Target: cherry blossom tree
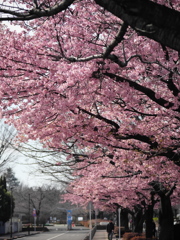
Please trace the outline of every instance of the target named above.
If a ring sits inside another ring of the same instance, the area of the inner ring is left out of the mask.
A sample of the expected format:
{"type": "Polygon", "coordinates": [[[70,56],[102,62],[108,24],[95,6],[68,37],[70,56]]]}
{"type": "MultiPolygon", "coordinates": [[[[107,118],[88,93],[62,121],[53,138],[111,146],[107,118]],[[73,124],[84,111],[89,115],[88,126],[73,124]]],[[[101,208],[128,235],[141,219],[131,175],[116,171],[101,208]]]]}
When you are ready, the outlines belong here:
{"type": "MultiPolygon", "coordinates": [[[[24,125],[25,133],[29,131],[24,122],[34,127],[36,133],[31,130],[30,137],[34,138],[38,137],[45,139],[48,131],[37,131],[36,129],[47,124],[46,129],[50,131],[55,128],[62,132],[57,137],[62,140],[66,140],[79,131],[78,127],[90,130],[92,135],[88,141],[93,141],[97,134],[107,126],[105,134],[113,146],[113,140],[123,145],[128,149],[139,149],[137,142],[144,144],[145,150],[141,147],[141,151],[150,156],[155,155],[166,156],[178,164],[179,155],[177,151],[179,141],[177,132],[179,111],[178,102],[178,55],[174,52],[165,54],[157,43],[151,42],[128,31],[125,23],[121,24],[114,18],[103,34],[97,33],[96,29],[84,37],[84,32],[80,33],[85,23],[79,22],[78,29],[68,27],[68,35],[66,32],[67,24],[71,25],[76,17],[74,8],[74,16],[61,19],[64,24],[57,26],[56,20],[52,20],[53,27],[45,23],[43,28],[38,28],[37,33],[27,39],[27,35],[19,34],[18,39],[13,39],[13,33],[5,32],[7,38],[3,44],[7,46],[13,42],[14,48],[8,56],[2,53],[3,65],[10,61],[8,68],[2,66],[2,75],[5,79],[3,86],[8,95],[2,95],[4,107],[10,114],[17,112],[19,116],[23,112],[23,117],[18,120],[19,124],[24,125]],[[23,83],[20,92],[9,86],[12,76],[23,83]],[[109,32],[113,24],[115,29],[115,23],[121,27],[118,35],[112,33],[113,40],[108,45],[109,32]],[[121,36],[119,46],[116,54],[109,54],[105,60],[104,55],[108,54],[108,49],[114,50],[114,40],[121,36]],[[169,140],[166,133],[170,129],[171,135],[171,147],[164,147],[169,140]],[[158,134],[155,124],[159,120],[159,141],[153,136],[158,134]],[[32,115],[37,116],[37,108],[41,110],[40,118],[32,119],[32,115]],[[19,106],[9,110],[12,101],[19,106]],[[157,52],[150,52],[156,48],[162,59],[157,59],[157,52]],[[99,55],[91,52],[102,52],[105,46],[107,51],[99,55]],[[140,44],[143,40],[145,54],[144,56],[140,44]],[[134,145],[130,146],[128,141],[134,138],[134,145]],[[72,122],[81,123],[73,125],[73,134],[70,126],[72,122]],[[59,113],[59,98],[63,107],[59,113]],[[20,40],[27,43],[23,46],[20,45],[20,40]],[[57,126],[60,118],[63,125],[57,126]],[[143,134],[144,129],[152,134],[143,134]],[[166,61],[167,65],[172,64],[171,68],[162,63],[166,61]],[[82,79],[89,78],[89,81],[78,81],[82,79]],[[77,51],[77,45],[84,47],[77,51]],[[125,43],[130,44],[131,48],[127,48],[125,43]],[[123,56],[122,62],[117,56],[123,56]],[[79,102],[73,96],[79,96],[79,102]],[[127,38],[122,41],[126,32],[127,38]],[[96,36],[95,41],[89,38],[96,36]],[[91,45],[84,46],[87,41],[91,45]],[[30,58],[29,62],[24,59],[28,57],[30,58]],[[60,70],[57,62],[62,65],[60,70]],[[68,56],[68,46],[71,50],[68,56]],[[45,111],[49,106],[49,113],[45,111]],[[77,57],[84,54],[86,57],[77,57]],[[75,75],[78,80],[74,82],[75,75]],[[83,122],[86,117],[87,124],[83,122]],[[11,98],[18,95],[17,99],[11,98]],[[48,40],[47,45],[43,44],[48,40]],[[54,33],[53,38],[51,28],[54,33]],[[165,58],[170,58],[168,62],[165,58]],[[83,73],[79,69],[83,68],[83,73]],[[119,92],[121,88],[125,90],[119,92]],[[53,102],[48,100],[53,98],[53,102]],[[159,71],[163,74],[158,75],[159,71]],[[63,113],[67,112],[68,116],[63,113]],[[83,116],[82,120],[79,116],[83,116]],[[141,83],[136,82],[141,80],[141,83]]],[[[100,21],[106,18],[105,14],[98,16],[93,17],[100,21]]],[[[51,142],[52,147],[59,148],[56,138],[55,143],[51,142]]],[[[106,27],[100,23],[99,28],[106,27]]],[[[81,142],[87,142],[83,137],[81,142]]],[[[80,137],[76,134],[73,139],[80,137]]],[[[99,142],[103,141],[104,135],[99,142]]],[[[89,17],[94,14],[89,13],[89,17]]]]}
{"type": "MultiPolygon", "coordinates": [[[[141,0],[96,0],[94,1],[87,1],[91,4],[99,6],[108,11],[128,24],[129,26],[140,34],[154,40],[158,42],[164,46],[167,46],[178,51],[180,50],[179,39],[179,25],[180,15],[178,11],[179,5],[178,0],[172,0],[168,1],[164,0],[159,1],[141,0]]],[[[47,17],[53,16],[72,7],[72,10],[78,2],[74,0],[50,1],[40,1],[36,0],[32,1],[28,0],[25,1],[19,0],[12,1],[8,0],[3,0],[0,6],[0,12],[2,15],[0,19],[2,21],[12,20],[21,21],[26,21],[43,17],[47,17]]]]}
{"type": "Polygon", "coordinates": [[[134,167],[135,162],[131,159],[128,164],[126,160],[126,166],[118,161],[113,164],[109,164],[108,158],[106,162],[104,160],[94,166],[91,165],[85,169],[79,166],[80,172],[76,175],[82,176],[72,183],[65,198],[74,202],[77,204],[86,205],[89,201],[93,203],[95,208],[107,210],[108,209],[116,209],[117,207],[126,208],[130,208],[132,212],[133,209],[137,204],[143,206],[146,219],[146,237],[152,238],[152,225],[151,227],[154,206],[158,207],[157,203],[161,202],[161,209],[160,222],[161,229],[160,234],[160,239],[166,239],[166,234],[170,240],[172,237],[172,226],[173,218],[170,197],[171,195],[172,203],[176,205],[179,201],[179,189],[178,185],[179,171],[174,172],[174,165],[169,162],[164,162],[160,164],[158,168],[150,162],[139,163],[141,165],[137,167],[138,163],[136,162],[136,166],[134,167]],[[172,177],[169,173],[173,171],[175,175],[172,177]],[[141,172],[136,170],[136,168],[141,170],[141,172]],[[168,169],[166,165],[166,164],[168,164],[168,169]],[[177,182],[177,189],[176,185],[177,182]]]}
{"type": "MultiPolygon", "coordinates": [[[[1,71],[1,89],[0,96],[2,116],[7,118],[14,123],[19,132],[19,139],[24,142],[29,139],[40,140],[46,148],[56,151],[61,151],[68,156],[66,162],[57,160],[58,166],[68,165],[74,171],[76,177],[83,175],[84,186],[79,178],[74,182],[81,187],[82,199],[94,198],[94,203],[103,197],[105,205],[110,205],[114,202],[119,204],[123,201],[124,207],[140,202],[136,191],[143,193],[145,199],[150,199],[150,192],[143,189],[150,188],[149,184],[155,182],[163,185],[165,189],[174,189],[176,184],[176,190],[168,192],[177,202],[179,191],[179,117],[179,74],[179,10],[178,1],[162,1],[158,3],[146,0],[125,1],[121,0],[99,1],[71,1],[65,0],[60,2],[36,1],[15,1],[20,4],[27,2],[26,6],[22,5],[6,7],[9,1],[3,1],[0,11],[8,16],[1,16],[0,21],[13,20],[15,26],[20,26],[22,31],[17,33],[3,26],[0,31],[2,36],[1,41],[0,67],[1,71]],[[104,189],[107,183],[109,190],[108,195],[101,195],[102,185],[104,189]],[[114,195],[110,199],[111,193],[119,193],[123,191],[123,197],[114,195]],[[90,176],[84,169],[92,168],[90,176]],[[116,181],[109,181],[115,175],[116,181]],[[122,183],[116,180],[123,179],[122,183]]],[[[151,185],[151,189],[157,190],[155,185],[151,185]]]]}

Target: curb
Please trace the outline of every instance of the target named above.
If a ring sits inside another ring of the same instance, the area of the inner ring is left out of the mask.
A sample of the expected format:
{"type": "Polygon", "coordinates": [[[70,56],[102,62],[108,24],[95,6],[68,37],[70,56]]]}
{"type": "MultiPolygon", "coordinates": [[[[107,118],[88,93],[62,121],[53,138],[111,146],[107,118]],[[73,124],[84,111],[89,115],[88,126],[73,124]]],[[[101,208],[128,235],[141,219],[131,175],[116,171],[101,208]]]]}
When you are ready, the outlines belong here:
{"type": "Polygon", "coordinates": [[[8,236],[9,237],[3,236],[5,237],[0,237],[0,240],[10,240],[20,238],[27,237],[33,235],[40,234],[40,232],[35,232],[37,233],[24,234],[13,236],[12,237],[12,238],[8,236]]]}
{"type": "Polygon", "coordinates": [[[89,234],[83,239],[85,240],[92,240],[96,232],[97,228],[97,227],[96,225],[93,229],[92,227],[91,234],[91,239],[90,238],[90,234],[89,234]]]}

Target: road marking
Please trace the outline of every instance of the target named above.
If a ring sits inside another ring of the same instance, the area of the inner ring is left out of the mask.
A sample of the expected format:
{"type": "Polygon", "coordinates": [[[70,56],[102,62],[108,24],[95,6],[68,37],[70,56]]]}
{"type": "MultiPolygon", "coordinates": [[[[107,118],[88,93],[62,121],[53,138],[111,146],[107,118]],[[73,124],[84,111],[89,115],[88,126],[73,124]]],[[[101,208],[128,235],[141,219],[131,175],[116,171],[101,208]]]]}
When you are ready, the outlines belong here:
{"type": "Polygon", "coordinates": [[[50,240],[58,237],[67,233],[63,233],[61,234],[60,234],[46,240],[50,240]]]}

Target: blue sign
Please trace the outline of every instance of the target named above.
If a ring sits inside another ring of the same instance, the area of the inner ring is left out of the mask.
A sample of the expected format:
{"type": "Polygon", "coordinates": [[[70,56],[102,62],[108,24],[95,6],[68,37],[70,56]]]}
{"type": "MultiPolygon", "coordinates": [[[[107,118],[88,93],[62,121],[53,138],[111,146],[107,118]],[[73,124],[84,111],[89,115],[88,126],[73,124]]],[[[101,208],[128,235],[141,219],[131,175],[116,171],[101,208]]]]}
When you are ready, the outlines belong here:
{"type": "Polygon", "coordinates": [[[36,210],[37,209],[33,208],[33,216],[36,217],[36,210]]]}
{"type": "Polygon", "coordinates": [[[67,224],[70,225],[72,221],[72,210],[67,210],[67,224]]]}

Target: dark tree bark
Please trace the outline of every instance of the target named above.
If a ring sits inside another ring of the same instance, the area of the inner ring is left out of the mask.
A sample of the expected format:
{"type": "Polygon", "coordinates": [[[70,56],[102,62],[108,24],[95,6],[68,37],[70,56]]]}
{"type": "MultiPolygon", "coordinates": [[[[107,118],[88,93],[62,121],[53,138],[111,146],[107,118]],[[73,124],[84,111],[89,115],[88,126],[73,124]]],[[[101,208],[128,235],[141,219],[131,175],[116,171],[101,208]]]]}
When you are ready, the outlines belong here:
{"type": "Polygon", "coordinates": [[[143,229],[144,215],[143,208],[139,206],[138,205],[135,209],[134,220],[134,232],[141,233],[142,233],[143,229]]]}
{"type": "MultiPolygon", "coordinates": [[[[102,7],[125,22],[128,25],[141,35],[145,36],[161,44],[163,47],[166,46],[178,51],[180,51],[180,12],[160,4],[153,2],[149,0],[95,0],[95,3],[102,7]]],[[[48,6],[45,1],[45,3],[39,4],[38,3],[34,4],[33,8],[29,10],[27,9],[23,11],[22,9],[15,11],[11,9],[0,8],[0,13],[2,13],[2,17],[0,17],[0,21],[26,21],[38,18],[45,17],[49,17],[57,14],[67,9],[71,5],[76,1],[74,0],[64,0],[52,6],[48,6]],[[3,17],[3,14],[10,14],[6,17],[3,17]]]]}
{"type": "Polygon", "coordinates": [[[159,240],[174,240],[174,235],[173,218],[173,212],[172,210],[170,196],[166,196],[164,193],[164,196],[161,196],[161,209],[159,214],[159,218],[160,230],[159,240]]]}
{"type": "Polygon", "coordinates": [[[95,2],[114,15],[121,19],[125,22],[141,35],[145,36],[158,42],[164,46],[167,46],[175,50],[180,51],[180,12],[174,10],[164,6],[157,3],[152,2],[149,0],[95,0],[95,2]]]}
{"type": "Polygon", "coordinates": [[[153,205],[148,205],[145,213],[146,229],[146,238],[152,238],[153,236],[153,205]]]}
{"type": "Polygon", "coordinates": [[[160,183],[155,181],[148,184],[150,185],[154,188],[155,192],[159,195],[161,203],[161,208],[159,214],[159,219],[160,231],[159,240],[174,240],[174,236],[173,217],[173,213],[172,209],[170,196],[171,196],[176,186],[175,185],[169,190],[168,190],[160,183]]]}
{"type": "Polygon", "coordinates": [[[129,223],[128,216],[128,210],[124,208],[121,210],[121,225],[125,228],[125,232],[129,231],[129,230],[128,221],[129,223]]]}

